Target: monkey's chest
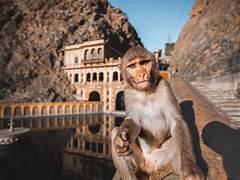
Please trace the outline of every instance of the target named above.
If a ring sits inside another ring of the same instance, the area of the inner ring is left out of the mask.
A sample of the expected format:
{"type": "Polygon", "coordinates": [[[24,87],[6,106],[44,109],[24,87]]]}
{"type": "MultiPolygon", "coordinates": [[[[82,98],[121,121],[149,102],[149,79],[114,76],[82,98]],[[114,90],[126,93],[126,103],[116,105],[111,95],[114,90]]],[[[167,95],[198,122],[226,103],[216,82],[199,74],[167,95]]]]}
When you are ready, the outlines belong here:
{"type": "Polygon", "coordinates": [[[142,130],[138,138],[140,146],[141,146],[142,151],[147,152],[145,153],[150,153],[155,149],[160,149],[163,143],[168,139],[169,139],[170,135],[171,134],[164,130],[162,130],[155,134],[151,133],[149,130],[143,129],[145,130],[142,130]]]}

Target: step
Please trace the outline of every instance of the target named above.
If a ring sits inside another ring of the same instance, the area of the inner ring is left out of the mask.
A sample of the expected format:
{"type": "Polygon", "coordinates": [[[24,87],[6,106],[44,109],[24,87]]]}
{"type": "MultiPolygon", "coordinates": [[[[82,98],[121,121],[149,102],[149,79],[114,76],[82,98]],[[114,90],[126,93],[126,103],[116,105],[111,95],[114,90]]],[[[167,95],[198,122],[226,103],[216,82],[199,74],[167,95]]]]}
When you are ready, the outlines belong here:
{"type": "Polygon", "coordinates": [[[224,99],[214,100],[209,98],[209,100],[216,104],[227,103],[232,103],[235,102],[233,103],[238,103],[238,100],[228,100],[224,99]]]}
{"type": "Polygon", "coordinates": [[[218,105],[221,107],[222,106],[240,106],[240,102],[226,102],[218,105]]]}
{"type": "Polygon", "coordinates": [[[233,116],[240,116],[240,111],[238,109],[237,111],[233,110],[229,110],[224,112],[227,112],[228,115],[233,116]]]}
{"type": "Polygon", "coordinates": [[[231,119],[235,121],[240,122],[240,116],[231,116],[231,119]]]}
{"type": "Polygon", "coordinates": [[[221,93],[204,93],[207,95],[215,97],[224,97],[238,99],[233,95],[232,95],[221,93]]]}
{"type": "Polygon", "coordinates": [[[219,107],[223,110],[228,111],[234,110],[235,111],[239,111],[240,113],[240,104],[239,106],[235,105],[237,106],[225,106],[219,107]]]}
{"type": "Polygon", "coordinates": [[[237,102],[238,100],[233,98],[221,97],[217,96],[219,97],[215,97],[207,96],[209,99],[214,100],[221,100],[219,101],[224,100],[237,102]]]}

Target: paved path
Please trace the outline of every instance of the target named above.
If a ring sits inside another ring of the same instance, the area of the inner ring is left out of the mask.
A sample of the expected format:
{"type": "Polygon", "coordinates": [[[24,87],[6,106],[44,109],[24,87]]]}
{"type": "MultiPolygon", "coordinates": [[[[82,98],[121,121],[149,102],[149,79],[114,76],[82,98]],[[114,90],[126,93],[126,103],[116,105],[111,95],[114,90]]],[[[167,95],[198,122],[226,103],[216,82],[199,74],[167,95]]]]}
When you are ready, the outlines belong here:
{"type": "MultiPolygon", "coordinates": [[[[240,165],[240,121],[235,120],[231,120],[227,114],[212,103],[212,99],[205,97],[206,93],[201,93],[189,83],[183,80],[181,77],[176,76],[171,78],[169,81],[173,91],[179,103],[183,113],[184,118],[188,125],[192,135],[194,150],[197,158],[197,162],[202,171],[207,174],[209,180],[218,180],[237,179],[240,177],[240,173],[239,169],[240,165]]],[[[227,102],[223,102],[225,103],[229,103],[229,99],[233,98],[232,96],[226,97],[227,102]]],[[[220,96],[218,94],[218,104],[222,99],[225,101],[225,98],[219,98],[220,96]]],[[[215,99],[213,100],[217,100],[216,95],[212,95],[215,99]]],[[[219,105],[224,105],[222,103],[219,105]]],[[[209,91],[209,95],[211,94],[209,91]]],[[[226,108],[228,106],[224,106],[226,108]]]]}
{"type": "Polygon", "coordinates": [[[199,83],[193,82],[192,85],[210,100],[214,105],[222,110],[227,113],[229,117],[233,120],[240,122],[240,99],[236,97],[232,91],[213,90],[210,89],[203,85],[199,83]]]}

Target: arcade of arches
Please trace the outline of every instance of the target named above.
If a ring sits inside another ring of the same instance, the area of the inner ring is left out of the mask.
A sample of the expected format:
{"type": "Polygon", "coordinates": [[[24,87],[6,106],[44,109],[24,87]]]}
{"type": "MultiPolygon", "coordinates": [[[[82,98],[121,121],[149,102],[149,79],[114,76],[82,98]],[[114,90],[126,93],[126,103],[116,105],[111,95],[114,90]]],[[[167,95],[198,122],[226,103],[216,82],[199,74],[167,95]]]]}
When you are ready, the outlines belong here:
{"type": "Polygon", "coordinates": [[[21,117],[26,116],[24,117],[39,116],[60,115],[76,114],[87,113],[92,113],[90,112],[96,113],[103,112],[102,108],[103,104],[102,102],[49,102],[45,103],[0,103],[0,119],[12,117],[21,117]]]}

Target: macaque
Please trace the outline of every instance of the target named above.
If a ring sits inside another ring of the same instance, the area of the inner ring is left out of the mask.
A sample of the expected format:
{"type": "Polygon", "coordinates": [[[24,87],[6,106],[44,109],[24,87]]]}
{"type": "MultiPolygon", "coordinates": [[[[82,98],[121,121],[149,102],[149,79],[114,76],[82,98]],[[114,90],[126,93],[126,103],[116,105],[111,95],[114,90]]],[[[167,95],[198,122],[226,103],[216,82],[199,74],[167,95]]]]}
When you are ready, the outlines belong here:
{"type": "Polygon", "coordinates": [[[179,175],[179,180],[201,180],[205,178],[196,163],[192,147],[190,132],[184,120],[178,103],[167,81],[166,81],[159,76],[158,66],[153,55],[145,49],[141,47],[133,47],[125,53],[121,66],[121,70],[125,83],[125,89],[124,91],[127,116],[120,126],[113,129],[111,134],[112,148],[112,155],[114,164],[116,168],[116,172],[113,179],[150,179],[157,175],[163,173],[163,177],[172,173],[179,175]]]}

